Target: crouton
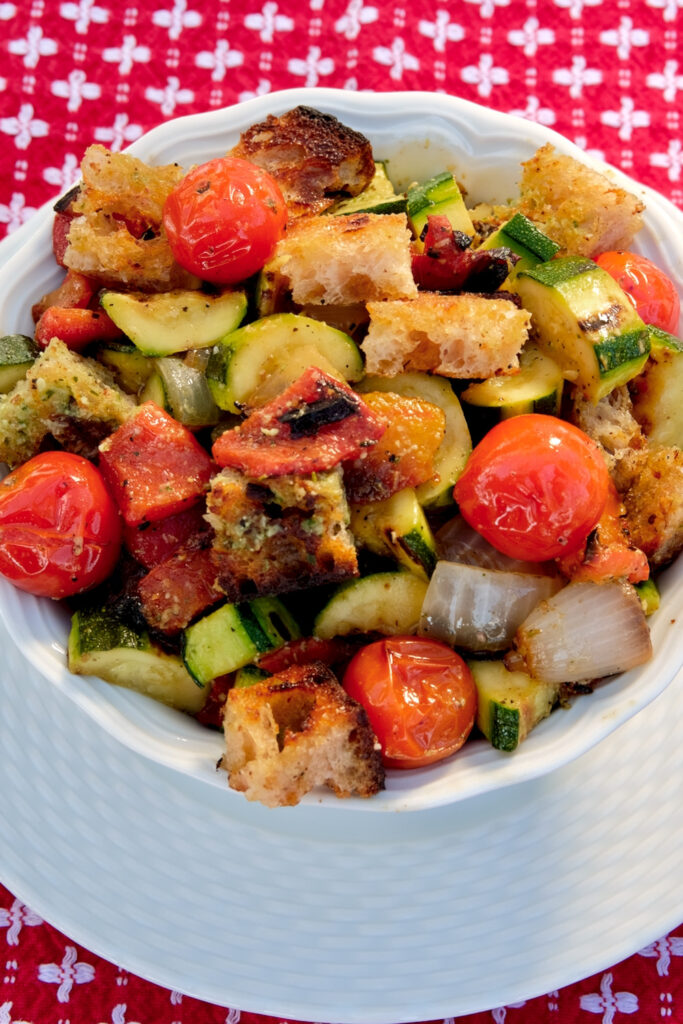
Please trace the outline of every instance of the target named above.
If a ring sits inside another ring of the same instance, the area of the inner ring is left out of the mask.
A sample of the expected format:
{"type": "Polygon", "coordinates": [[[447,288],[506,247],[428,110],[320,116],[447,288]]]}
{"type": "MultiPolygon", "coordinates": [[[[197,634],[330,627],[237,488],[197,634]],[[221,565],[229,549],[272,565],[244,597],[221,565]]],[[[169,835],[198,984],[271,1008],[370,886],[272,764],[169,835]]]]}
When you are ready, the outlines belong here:
{"type": "Polygon", "coordinates": [[[292,218],[318,214],[328,208],[344,193],[355,196],[369,184],[373,177],[375,169],[371,144],[363,135],[343,124],[334,117],[306,106],[300,106],[278,117],[271,115],[263,122],[252,126],[243,133],[237,146],[231,151],[231,155],[248,160],[267,170],[278,182],[292,218]]]}
{"type": "Polygon", "coordinates": [[[615,455],[627,448],[642,448],[647,444],[640,427],[633,415],[633,409],[628,390],[625,386],[614,390],[594,404],[583,397],[577,388],[574,394],[570,420],[603,448],[608,467],[613,468],[615,455]]]}
{"type": "Polygon", "coordinates": [[[103,146],[93,145],[87,149],[81,166],[83,182],[71,208],[75,215],[70,226],[64,260],[66,266],[95,280],[103,286],[130,287],[145,291],[164,291],[179,287],[195,287],[198,281],[174,261],[162,224],[163,207],[167,196],[184,174],[179,165],[151,167],[127,154],[109,152],[103,146]]]}
{"type": "Polygon", "coordinates": [[[376,214],[360,213],[355,215],[315,218],[296,222],[278,244],[271,264],[286,281],[296,304],[335,305],[347,306],[370,300],[408,298],[418,295],[411,268],[411,234],[404,214],[376,214]]]}
{"type": "Polygon", "coordinates": [[[341,468],[337,468],[313,477],[285,476],[254,481],[236,471],[226,469],[214,477],[207,499],[207,519],[214,529],[213,557],[218,571],[218,583],[230,601],[239,601],[258,595],[275,594],[318,585],[338,582],[358,575],[356,551],[349,527],[349,510],[342,483],[341,468]]]}
{"type": "Polygon", "coordinates": [[[351,699],[327,667],[319,662],[307,665],[295,665],[278,675],[244,688],[234,688],[229,691],[223,720],[226,749],[222,762],[232,789],[243,792],[250,801],[259,801],[269,807],[292,806],[316,786],[327,786],[339,797],[357,796],[368,798],[384,788],[384,772],[379,748],[363,708],[351,699]]]}
{"type": "Polygon", "coordinates": [[[404,371],[427,371],[454,378],[484,378],[516,369],[519,364],[518,355],[529,334],[530,314],[506,298],[488,298],[472,294],[446,295],[424,292],[407,301],[368,302],[370,323],[367,336],[362,344],[368,373],[392,377],[404,371]]]}
{"type": "Polygon", "coordinates": [[[111,375],[100,363],[71,351],[63,342],[55,337],[12,391],[0,399],[0,461],[15,466],[36,454],[45,438],[50,434],[71,451],[87,455],[93,454],[88,450],[123,423],[136,409],[136,402],[117,387],[111,375]]]}
{"type": "Polygon", "coordinates": [[[678,447],[653,446],[642,450],[625,449],[616,461],[613,476],[625,507],[631,542],[643,551],[652,565],[657,567],[668,564],[683,549],[683,452],[678,447]]]}
{"type": "Polygon", "coordinates": [[[634,237],[644,224],[641,215],[645,204],[634,195],[617,186],[607,177],[591,169],[570,156],[558,154],[549,143],[538,150],[530,160],[522,164],[523,173],[520,185],[520,211],[541,226],[548,236],[562,247],[561,254],[572,254],[590,257],[602,251],[629,247],[634,237]]]}

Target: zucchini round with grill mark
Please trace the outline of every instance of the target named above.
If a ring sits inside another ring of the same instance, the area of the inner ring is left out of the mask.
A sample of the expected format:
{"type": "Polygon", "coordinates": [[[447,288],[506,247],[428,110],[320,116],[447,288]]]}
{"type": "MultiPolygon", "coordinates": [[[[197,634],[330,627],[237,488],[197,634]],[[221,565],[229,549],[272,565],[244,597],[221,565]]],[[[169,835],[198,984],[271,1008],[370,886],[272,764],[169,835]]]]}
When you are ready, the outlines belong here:
{"type": "Polygon", "coordinates": [[[566,378],[576,384],[590,401],[595,402],[640,373],[646,363],[650,349],[649,332],[625,293],[613,278],[593,261],[582,257],[566,256],[539,264],[516,274],[515,287],[525,308],[529,310],[540,348],[558,362],[566,378]]]}
{"type": "Polygon", "coordinates": [[[104,291],[100,298],[100,303],[110,317],[145,356],[164,356],[187,350],[212,346],[226,334],[236,329],[244,317],[247,307],[247,300],[244,291],[229,291],[214,295],[199,291],[177,290],[161,293],[144,293],[104,291]]]}

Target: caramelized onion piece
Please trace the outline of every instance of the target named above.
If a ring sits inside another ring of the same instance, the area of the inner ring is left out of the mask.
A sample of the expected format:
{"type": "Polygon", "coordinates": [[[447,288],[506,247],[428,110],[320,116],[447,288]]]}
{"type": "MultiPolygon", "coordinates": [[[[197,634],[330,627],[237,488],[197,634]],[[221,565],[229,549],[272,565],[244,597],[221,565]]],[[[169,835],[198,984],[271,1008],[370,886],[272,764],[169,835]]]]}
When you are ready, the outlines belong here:
{"type": "Polygon", "coordinates": [[[590,582],[578,582],[569,584],[551,598],[540,603],[525,620],[518,630],[514,641],[516,650],[509,659],[517,666],[521,660],[529,674],[544,681],[561,683],[589,681],[630,669],[647,661],[652,653],[650,633],[639,599],[630,585],[613,582],[601,584],[590,582]]]}
{"type": "Polygon", "coordinates": [[[562,581],[551,577],[493,570],[440,560],[431,579],[424,602],[418,631],[422,635],[441,640],[453,646],[475,651],[495,651],[509,648],[516,631],[526,617],[539,602],[555,593],[562,585],[562,581]]]}

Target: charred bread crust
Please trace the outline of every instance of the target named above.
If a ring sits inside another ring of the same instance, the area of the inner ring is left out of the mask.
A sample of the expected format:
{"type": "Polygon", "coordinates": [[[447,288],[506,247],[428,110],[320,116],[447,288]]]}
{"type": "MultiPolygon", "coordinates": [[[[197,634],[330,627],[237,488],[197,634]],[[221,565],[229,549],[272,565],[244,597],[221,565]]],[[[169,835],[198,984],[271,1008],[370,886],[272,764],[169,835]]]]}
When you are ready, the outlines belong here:
{"type": "Polygon", "coordinates": [[[320,585],[340,582],[358,575],[356,549],[349,528],[349,513],[340,467],[311,477],[284,476],[255,481],[234,470],[226,469],[214,477],[207,498],[208,519],[215,531],[213,555],[219,585],[230,601],[239,601],[259,595],[276,594],[320,585]]]}
{"type": "Polygon", "coordinates": [[[222,764],[228,773],[230,787],[244,793],[247,799],[259,801],[270,807],[294,805],[315,786],[327,786],[339,797],[359,796],[367,799],[384,788],[384,772],[379,748],[363,708],[349,697],[327,666],[317,662],[307,665],[295,665],[275,676],[244,688],[229,690],[223,721],[226,749],[222,764]]]}
{"type": "Polygon", "coordinates": [[[280,116],[269,115],[265,121],[252,126],[245,131],[231,154],[261,166],[276,179],[284,196],[291,217],[309,216],[321,213],[333,204],[340,194],[357,195],[370,183],[375,171],[371,143],[362,134],[343,124],[335,117],[306,106],[299,106],[280,116]]]}
{"type": "Polygon", "coordinates": [[[198,286],[198,281],[174,261],[163,227],[162,219],[165,200],[184,174],[178,164],[153,167],[128,154],[111,152],[101,145],[92,145],[87,149],[81,165],[83,181],[70,209],[73,214],[64,259],[66,266],[88,276],[102,285],[149,291],[165,291],[173,288],[198,286]]]}
{"type": "Polygon", "coordinates": [[[296,222],[277,246],[270,266],[285,279],[296,304],[348,306],[370,300],[409,298],[417,295],[417,288],[412,274],[411,253],[411,234],[405,214],[381,214],[359,213],[354,215],[321,217],[296,222]]]}
{"type": "Polygon", "coordinates": [[[414,298],[400,301],[368,302],[370,325],[362,347],[366,357],[366,369],[369,374],[393,376],[405,371],[427,371],[454,378],[484,378],[516,369],[519,364],[518,356],[529,334],[530,314],[505,298],[491,298],[470,294],[451,295],[423,292],[414,298]]]}

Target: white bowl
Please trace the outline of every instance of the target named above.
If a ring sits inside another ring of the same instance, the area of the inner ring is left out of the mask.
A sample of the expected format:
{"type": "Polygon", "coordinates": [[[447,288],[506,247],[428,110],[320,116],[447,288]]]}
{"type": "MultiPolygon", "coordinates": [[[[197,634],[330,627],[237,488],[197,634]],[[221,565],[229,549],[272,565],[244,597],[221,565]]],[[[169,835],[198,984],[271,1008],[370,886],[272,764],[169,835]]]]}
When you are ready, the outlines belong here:
{"type": "MultiPolygon", "coordinates": [[[[683,294],[683,214],[659,195],[588,156],[564,138],[539,125],[440,94],[422,93],[371,94],[322,89],[297,89],[267,95],[227,109],[176,119],[156,128],[131,146],[130,151],[149,162],[191,165],[221,154],[235,143],[241,131],[271,113],[279,113],[304,103],[335,115],[370,138],[377,158],[388,159],[390,175],[399,186],[449,168],[468,190],[468,200],[505,200],[515,195],[521,162],[548,140],[561,152],[571,154],[642,197],[646,204],[645,225],[633,247],[665,268],[683,294]]],[[[576,699],[570,708],[554,711],[512,755],[495,751],[483,740],[470,741],[455,757],[425,769],[389,773],[386,791],[371,800],[338,801],[325,793],[311,794],[306,801],[375,812],[422,809],[447,804],[548,773],[584,753],[657,697],[670,683],[683,662],[676,622],[683,612],[683,558],[660,576],[662,604],[650,621],[655,655],[647,664],[600,685],[593,694],[576,699]]],[[[65,650],[69,616],[59,605],[31,597],[0,581],[0,613],[20,650],[50,680],[125,745],[151,759],[225,790],[226,802],[245,799],[229,790],[225,776],[214,769],[222,747],[220,735],[202,728],[191,719],[139,695],[92,678],[72,676],[66,669],[65,650]]],[[[10,239],[0,253],[9,252],[0,283],[0,322],[3,332],[32,332],[31,303],[58,283],[61,275],[51,255],[51,210],[48,205],[23,229],[20,244],[10,239]]]]}

